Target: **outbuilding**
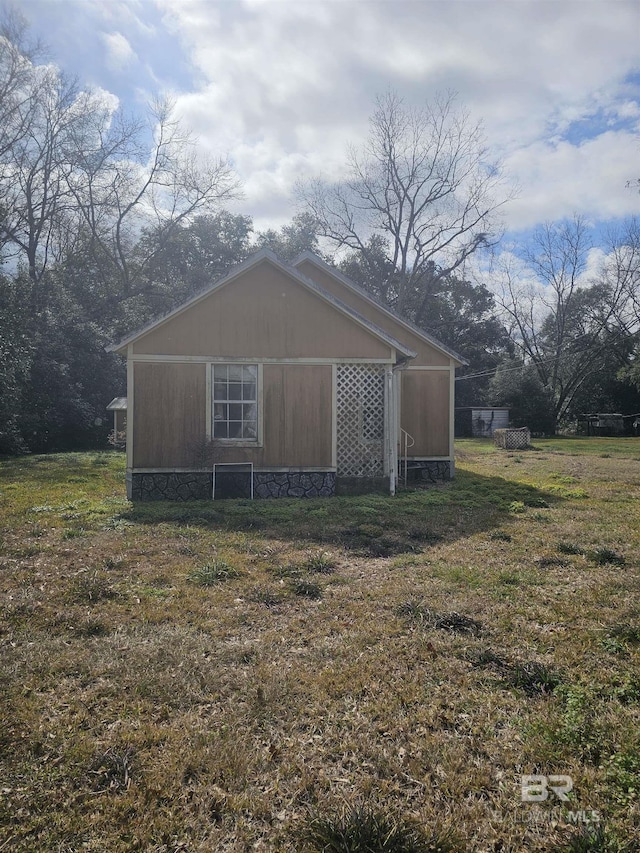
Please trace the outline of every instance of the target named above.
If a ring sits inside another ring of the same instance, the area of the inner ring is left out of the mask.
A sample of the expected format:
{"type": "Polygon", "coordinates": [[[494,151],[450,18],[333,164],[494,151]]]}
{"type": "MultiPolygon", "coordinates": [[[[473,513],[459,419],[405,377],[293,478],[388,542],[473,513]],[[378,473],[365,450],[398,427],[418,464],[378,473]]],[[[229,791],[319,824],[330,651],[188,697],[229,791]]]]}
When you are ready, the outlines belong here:
{"type": "Polygon", "coordinates": [[[508,428],[509,422],[509,408],[476,405],[469,407],[455,407],[455,437],[492,437],[495,430],[508,428]]]}
{"type": "Polygon", "coordinates": [[[106,407],[107,411],[112,411],[114,419],[113,424],[113,433],[115,438],[126,432],[127,412],[127,397],[116,397],[106,407]]]}

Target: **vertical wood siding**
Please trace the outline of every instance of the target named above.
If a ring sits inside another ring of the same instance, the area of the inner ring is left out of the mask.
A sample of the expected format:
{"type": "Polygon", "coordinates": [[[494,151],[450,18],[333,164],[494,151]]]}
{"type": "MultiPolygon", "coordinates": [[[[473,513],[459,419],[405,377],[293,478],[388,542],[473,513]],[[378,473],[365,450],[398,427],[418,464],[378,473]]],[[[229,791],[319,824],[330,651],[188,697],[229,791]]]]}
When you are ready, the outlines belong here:
{"type": "Polygon", "coordinates": [[[406,370],[402,375],[401,408],[401,425],[415,440],[415,446],[408,452],[411,457],[449,456],[449,410],[450,374],[448,370],[434,371],[406,370]]]}
{"type": "Polygon", "coordinates": [[[390,347],[323,299],[265,260],[144,336],[134,344],[134,354],[152,354],[206,356],[219,356],[227,358],[390,358],[390,347]]]}
{"type": "Polygon", "coordinates": [[[332,373],[330,365],[264,365],[265,398],[264,403],[264,464],[270,466],[297,466],[330,467],[332,459],[332,373]]]}
{"type": "Polygon", "coordinates": [[[337,279],[308,261],[303,261],[296,267],[301,273],[316,282],[323,288],[344,302],[363,316],[409,347],[417,353],[417,357],[410,363],[417,365],[449,365],[450,359],[448,355],[431,346],[408,328],[378,308],[356,292],[337,279]]]}
{"type": "Polygon", "coordinates": [[[135,363],[134,368],[133,455],[133,467],[154,469],[192,467],[198,452],[205,440],[206,380],[205,364],[155,363],[135,363]]]}
{"type": "Polygon", "coordinates": [[[133,467],[151,469],[208,467],[214,462],[253,462],[256,467],[332,467],[332,365],[266,364],[263,369],[263,419],[264,441],[262,447],[239,447],[228,444],[215,445],[206,453],[205,445],[207,409],[205,363],[135,363],[134,368],[135,402],[133,467]]]}

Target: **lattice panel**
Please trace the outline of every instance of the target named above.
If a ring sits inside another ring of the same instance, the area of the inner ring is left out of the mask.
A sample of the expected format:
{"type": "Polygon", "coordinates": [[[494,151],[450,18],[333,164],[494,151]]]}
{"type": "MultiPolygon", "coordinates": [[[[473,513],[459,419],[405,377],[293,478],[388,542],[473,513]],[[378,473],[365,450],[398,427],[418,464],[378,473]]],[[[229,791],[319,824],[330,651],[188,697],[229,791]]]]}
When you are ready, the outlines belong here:
{"type": "Polygon", "coordinates": [[[494,430],[494,443],[499,447],[506,449],[528,449],[531,444],[531,436],[529,428],[521,428],[517,429],[500,429],[494,430]]]}
{"type": "Polygon", "coordinates": [[[337,366],[337,473],[344,476],[365,477],[382,476],[384,471],[384,369],[374,365],[347,364],[337,366]]]}

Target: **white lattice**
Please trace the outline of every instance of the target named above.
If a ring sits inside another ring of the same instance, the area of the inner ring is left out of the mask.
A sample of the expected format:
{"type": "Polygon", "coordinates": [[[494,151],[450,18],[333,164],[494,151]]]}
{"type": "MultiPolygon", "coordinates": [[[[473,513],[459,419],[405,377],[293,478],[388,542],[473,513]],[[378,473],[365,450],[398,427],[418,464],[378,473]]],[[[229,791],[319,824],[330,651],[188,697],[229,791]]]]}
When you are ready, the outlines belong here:
{"type": "Polygon", "coordinates": [[[531,443],[531,435],[528,428],[520,428],[518,429],[500,429],[494,430],[494,443],[499,447],[506,449],[526,449],[530,447],[531,443]]]}
{"type": "Polygon", "coordinates": [[[374,365],[349,364],[337,366],[337,473],[344,476],[365,477],[382,476],[384,469],[384,368],[374,365]]]}

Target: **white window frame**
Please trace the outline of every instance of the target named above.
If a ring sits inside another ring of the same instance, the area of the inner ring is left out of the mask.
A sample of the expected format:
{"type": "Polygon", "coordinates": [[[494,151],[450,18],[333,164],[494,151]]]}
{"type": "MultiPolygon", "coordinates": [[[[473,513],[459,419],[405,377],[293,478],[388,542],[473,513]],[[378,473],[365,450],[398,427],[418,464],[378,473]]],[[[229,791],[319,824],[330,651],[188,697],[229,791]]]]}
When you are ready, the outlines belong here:
{"type": "Polygon", "coordinates": [[[227,361],[206,362],[206,404],[207,408],[206,419],[206,435],[208,441],[214,441],[221,446],[230,447],[245,447],[254,448],[263,446],[263,364],[258,362],[236,361],[231,360],[227,361]],[[257,433],[255,439],[239,438],[220,438],[214,436],[214,388],[214,370],[215,366],[223,366],[256,367],[256,403],[257,433]]]}

